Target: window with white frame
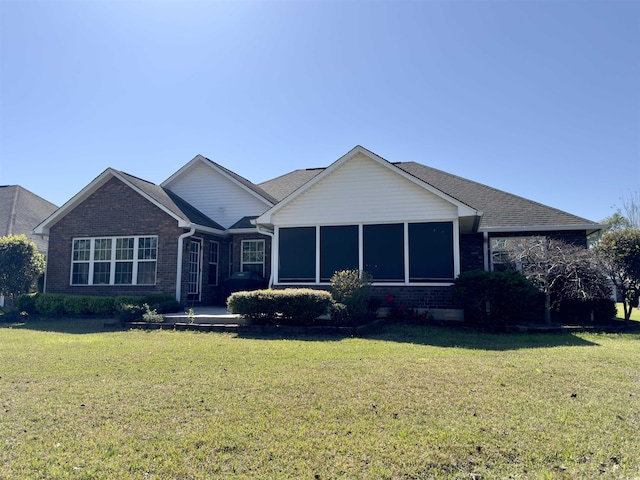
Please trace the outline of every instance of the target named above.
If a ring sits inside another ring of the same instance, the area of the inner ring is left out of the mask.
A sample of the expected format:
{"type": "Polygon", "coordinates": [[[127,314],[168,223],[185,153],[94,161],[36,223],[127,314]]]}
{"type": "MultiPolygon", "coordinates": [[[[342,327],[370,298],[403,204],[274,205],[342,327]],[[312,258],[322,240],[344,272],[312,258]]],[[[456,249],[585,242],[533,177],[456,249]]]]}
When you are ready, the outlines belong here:
{"type": "Polygon", "coordinates": [[[265,246],[264,240],[243,240],[241,247],[241,271],[246,272],[251,271],[259,273],[260,275],[264,277],[265,246]]]}
{"type": "Polygon", "coordinates": [[[156,275],[158,240],[156,236],[136,236],[134,237],[109,237],[74,239],[72,246],[71,285],[131,285],[156,284],[156,275]]]}
{"type": "Polygon", "coordinates": [[[209,266],[208,271],[208,281],[209,285],[218,285],[218,275],[219,253],[219,242],[215,241],[209,241],[209,249],[208,262],[209,266]]]}

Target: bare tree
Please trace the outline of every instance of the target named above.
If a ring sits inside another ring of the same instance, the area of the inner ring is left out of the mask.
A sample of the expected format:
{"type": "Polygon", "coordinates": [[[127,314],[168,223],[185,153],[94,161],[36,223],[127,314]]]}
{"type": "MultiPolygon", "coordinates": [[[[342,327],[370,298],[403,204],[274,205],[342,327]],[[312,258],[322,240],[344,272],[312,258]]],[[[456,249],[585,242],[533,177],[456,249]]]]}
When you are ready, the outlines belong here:
{"type": "MultiPolygon", "coordinates": [[[[640,190],[629,192],[629,196],[624,196],[621,198],[622,204],[622,209],[626,218],[629,222],[629,226],[633,228],[640,229],[640,190]]],[[[622,213],[619,208],[618,212],[622,213]]]]}
{"type": "Polygon", "coordinates": [[[569,244],[560,240],[546,237],[530,237],[526,242],[520,241],[513,244],[509,250],[509,258],[512,265],[522,271],[525,276],[532,281],[545,296],[545,322],[551,323],[551,310],[559,308],[561,302],[566,299],[588,300],[608,298],[611,293],[607,279],[597,262],[597,257],[589,250],[581,246],[569,244]]]}

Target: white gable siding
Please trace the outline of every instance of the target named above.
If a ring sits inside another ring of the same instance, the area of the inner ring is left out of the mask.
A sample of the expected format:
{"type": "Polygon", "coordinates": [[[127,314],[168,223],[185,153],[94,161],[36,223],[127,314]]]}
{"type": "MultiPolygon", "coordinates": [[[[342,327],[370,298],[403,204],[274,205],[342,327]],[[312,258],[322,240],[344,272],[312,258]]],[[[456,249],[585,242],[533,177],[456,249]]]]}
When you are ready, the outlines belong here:
{"type": "Polygon", "coordinates": [[[273,222],[275,226],[299,226],[303,225],[408,221],[443,220],[457,218],[457,208],[451,204],[362,154],[358,154],[320,181],[274,215],[273,222]]]}
{"type": "Polygon", "coordinates": [[[171,190],[222,226],[228,228],[243,217],[260,215],[269,208],[267,204],[236,183],[204,163],[198,162],[185,172],[166,186],[171,190]]]}

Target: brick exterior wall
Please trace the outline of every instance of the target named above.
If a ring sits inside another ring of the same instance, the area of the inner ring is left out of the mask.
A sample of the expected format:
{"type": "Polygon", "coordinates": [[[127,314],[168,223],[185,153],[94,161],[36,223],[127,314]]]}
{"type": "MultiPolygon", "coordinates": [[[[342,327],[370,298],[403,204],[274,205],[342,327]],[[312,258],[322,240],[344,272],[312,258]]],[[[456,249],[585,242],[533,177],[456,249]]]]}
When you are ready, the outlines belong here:
{"type": "Polygon", "coordinates": [[[483,233],[476,233],[474,234],[466,234],[460,236],[460,254],[461,272],[479,269],[484,269],[484,251],[483,253],[484,244],[483,233]]]}
{"type": "Polygon", "coordinates": [[[271,237],[255,232],[242,234],[234,234],[232,240],[233,244],[233,248],[232,271],[235,272],[241,271],[242,240],[265,240],[265,279],[268,280],[271,274],[271,260],[272,246],[271,237]]]}
{"type": "Polygon", "coordinates": [[[50,229],[49,244],[49,252],[46,276],[46,291],[52,293],[110,296],[123,295],[139,295],[164,293],[175,295],[175,290],[178,236],[185,231],[177,227],[177,221],[118,180],[112,178],[87,199],[67,214],[50,229]],[[158,236],[157,271],[155,285],[70,285],[72,238],[92,237],[125,236],[130,235],[158,236]]]}

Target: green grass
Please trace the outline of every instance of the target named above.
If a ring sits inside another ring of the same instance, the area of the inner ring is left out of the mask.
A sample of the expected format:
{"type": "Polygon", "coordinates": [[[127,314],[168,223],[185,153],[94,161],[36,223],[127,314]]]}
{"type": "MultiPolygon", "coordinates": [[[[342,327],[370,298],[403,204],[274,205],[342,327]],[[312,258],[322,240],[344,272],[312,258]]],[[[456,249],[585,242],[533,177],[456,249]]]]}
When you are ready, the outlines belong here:
{"type": "Polygon", "coordinates": [[[296,339],[242,338],[229,334],[164,331],[102,331],[102,324],[91,320],[30,322],[23,326],[0,328],[0,479],[86,479],[299,478],[303,479],[550,478],[640,478],[640,334],[495,335],[417,326],[393,326],[366,338],[301,337],[296,339]]]}
{"type": "MultiPolygon", "coordinates": [[[[623,305],[622,303],[618,303],[616,304],[617,312],[616,318],[619,320],[624,320],[624,314],[623,305]]],[[[632,308],[631,313],[630,320],[636,321],[640,321],[640,309],[638,308],[632,308]]]]}

